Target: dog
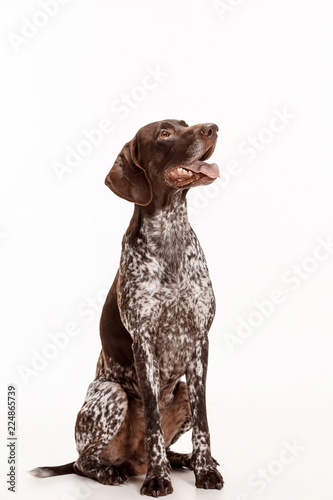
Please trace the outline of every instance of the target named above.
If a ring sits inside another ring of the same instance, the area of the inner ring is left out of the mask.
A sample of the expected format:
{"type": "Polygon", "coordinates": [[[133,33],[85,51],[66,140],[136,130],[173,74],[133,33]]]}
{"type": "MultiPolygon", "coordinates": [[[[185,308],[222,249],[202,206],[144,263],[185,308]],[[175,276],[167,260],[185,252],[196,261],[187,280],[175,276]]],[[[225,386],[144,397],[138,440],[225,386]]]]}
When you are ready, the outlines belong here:
{"type": "Polygon", "coordinates": [[[94,479],[103,484],[120,484],[128,480],[130,476],[146,474],[140,493],[149,496],[163,496],[173,492],[170,475],[171,468],[188,468],[194,470],[196,487],[208,489],[222,489],[223,479],[211,454],[209,429],[206,412],[205,390],[208,356],[208,335],[215,313],[215,299],[204,253],[187,217],[186,196],[191,187],[211,184],[219,175],[218,165],[205,162],[214,152],[217,139],[218,126],[212,123],[189,126],[182,120],[166,120],[148,124],[139,130],[133,139],[125,144],[104,182],[116,195],[135,204],[133,217],[123,238],[120,266],[103,308],[100,324],[101,352],[98,360],[95,380],[89,385],[85,401],[77,417],[75,435],[79,457],[75,462],[57,467],[40,467],[29,472],[34,476],[43,477],[74,473],[94,479]],[[169,449],[182,434],[192,429],[192,454],[181,454],[169,449]],[[185,374],[186,382],[180,380],[185,374]]]}

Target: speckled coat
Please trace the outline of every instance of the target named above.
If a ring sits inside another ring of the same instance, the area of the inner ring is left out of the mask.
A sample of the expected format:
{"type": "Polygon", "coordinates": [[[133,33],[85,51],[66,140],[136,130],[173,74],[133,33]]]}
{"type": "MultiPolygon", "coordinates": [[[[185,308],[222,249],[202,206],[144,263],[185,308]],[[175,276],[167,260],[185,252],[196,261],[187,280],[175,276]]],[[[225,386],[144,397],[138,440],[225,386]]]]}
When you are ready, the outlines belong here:
{"type": "Polygon", "coordinates": [[[186,194],[191,186],[211,183],[215,178],[204,161],[214,150],[217,134],[217,125],[207,124],[188,127],[184,122],[171,120],[151,124],[141,129],[134,139],[123,148],[106,180],[107,185],[118,195],[135,203],[134,214],[123,240],[120,267],[105,303],[101,319],[101,333],[102,349],[97,368],[96,379],[90,384],[84,404],[78,415],[76,427],[76,440],[79,457],[73,466],[75,472],[107,484],[117,484],[127,480],[130,475],[147,474],[140,492],[150,496],[164,495],[172,492],[170,467],[186,467],[194,470],[197,487],[221,489],[223,480],[211,455],[209,433],[206,413],[205,390],[208,355],[208,333],[215,314],[215,300],[205,257],[198,240],[187,219],[186,194]],[[170,450],[170,446],[191,427],[193,447],[192,454],[180,454],[170,450]],[[186,382],[180,380],[185,374],[186,382]]]}

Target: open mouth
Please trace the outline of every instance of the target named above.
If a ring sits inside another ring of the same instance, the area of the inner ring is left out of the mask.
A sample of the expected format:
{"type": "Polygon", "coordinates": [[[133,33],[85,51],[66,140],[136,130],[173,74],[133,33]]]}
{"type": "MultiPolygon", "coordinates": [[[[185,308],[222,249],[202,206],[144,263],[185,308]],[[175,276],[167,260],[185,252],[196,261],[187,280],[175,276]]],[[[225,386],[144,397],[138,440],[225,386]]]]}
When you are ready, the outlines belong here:
{"type": "Polygon", "coordinates": [[[172,168],[166,172],[167,180],[173,184],[179,186],[183,186],[203,179],[211,182],[220,176],[219,171],[218,165],[215,163],[208,163],[204,161],[209,158],[215,149],[213,145],[197,160],[190,164],[186,165],[182,165],[172,168]]]}

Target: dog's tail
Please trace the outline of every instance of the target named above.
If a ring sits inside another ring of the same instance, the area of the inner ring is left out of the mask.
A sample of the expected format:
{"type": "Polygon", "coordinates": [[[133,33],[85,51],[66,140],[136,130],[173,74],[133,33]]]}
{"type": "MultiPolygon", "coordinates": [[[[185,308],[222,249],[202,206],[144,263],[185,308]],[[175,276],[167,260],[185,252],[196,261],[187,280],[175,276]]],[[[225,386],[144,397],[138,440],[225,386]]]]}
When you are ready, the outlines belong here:
{"type": "Polygon", "coordinates": [[[38,467],[28,471],[32,476],[42,478],[50,477],[60,475],[75,473],[73,466],[74,466],[75,462],[72,462],[67,464],[59,466],[38,467]]]}

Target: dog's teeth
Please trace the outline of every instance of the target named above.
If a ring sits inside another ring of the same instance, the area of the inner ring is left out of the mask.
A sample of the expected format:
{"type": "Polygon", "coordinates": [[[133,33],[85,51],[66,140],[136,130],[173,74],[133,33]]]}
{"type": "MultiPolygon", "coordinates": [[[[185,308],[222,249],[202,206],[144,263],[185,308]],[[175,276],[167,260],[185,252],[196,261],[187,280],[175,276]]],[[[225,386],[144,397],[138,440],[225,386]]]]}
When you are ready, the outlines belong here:
{"type": "Polygon", "coordinates": [[[178,167],[177,170],[178,172],[182,172],[184,170],[180,167],[178,167]]]}

